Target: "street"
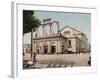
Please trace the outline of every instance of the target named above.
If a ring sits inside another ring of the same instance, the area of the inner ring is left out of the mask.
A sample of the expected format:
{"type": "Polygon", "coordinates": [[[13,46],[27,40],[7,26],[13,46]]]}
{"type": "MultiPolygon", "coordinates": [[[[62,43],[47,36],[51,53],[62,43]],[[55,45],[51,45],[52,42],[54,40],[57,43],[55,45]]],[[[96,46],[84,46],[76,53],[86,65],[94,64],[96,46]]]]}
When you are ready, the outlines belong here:
{"type": "Polygon", "coordinates": [[[49,68],[54,68],[69,67],[76,67],[85,66],[89,66],[88,63],[89,58],[90,54],[55,54],[51,55],[45,54],[46,55],[40,54],[39,53],[36,57],[37,61],[35,64],[29,67],[24,67],[24,69],[34,69],[49,68]]]}

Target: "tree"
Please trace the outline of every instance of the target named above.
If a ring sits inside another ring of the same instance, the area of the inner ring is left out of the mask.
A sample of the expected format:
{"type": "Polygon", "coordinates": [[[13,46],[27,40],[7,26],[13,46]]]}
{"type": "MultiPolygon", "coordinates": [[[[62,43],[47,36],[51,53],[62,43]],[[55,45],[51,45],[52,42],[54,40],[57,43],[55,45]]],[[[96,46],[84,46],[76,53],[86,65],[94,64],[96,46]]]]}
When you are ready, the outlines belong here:
{"type": "Polygon", "coordinates": [[[23,10],[23,35],[26,33],[31,32],[31,56],[31,58],[33,53],[32,52],[33,51],[32,48],[33,47],[32,44],[33,32],[36,31],[37,28],[39,27],[40,23],[39,19],[36,18],[36,16],[34,16],[34,11],[28,10],[23,10]]]}
{"type": "Polygon", "coordinates": [[[31,32],[32,28],[34,32],[38,27],[39,27],[40,23],[39,19],[36,18],[36,16],[34,16],[34,11],[27,10],[23,10],[23,34],[30,32],[31,32]]]}

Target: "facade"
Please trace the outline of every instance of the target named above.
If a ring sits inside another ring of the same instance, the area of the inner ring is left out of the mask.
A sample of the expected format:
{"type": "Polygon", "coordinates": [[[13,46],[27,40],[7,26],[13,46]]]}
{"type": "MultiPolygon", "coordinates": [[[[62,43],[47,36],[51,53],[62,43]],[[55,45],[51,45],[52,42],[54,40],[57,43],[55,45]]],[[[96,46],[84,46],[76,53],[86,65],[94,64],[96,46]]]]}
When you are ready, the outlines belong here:
{"type": "Polygon", "coordinates": [[[60,54],[58,53],[62,54],[73,53],[78,53],[83,52],[88,50],[88,40],[85,34],[82,32],[71,27],[67,26],[66,25],[63,29],[59,30],[59,33],[51,35],[43,36],[37,36],[33,38],[33,51],[34,53],[43,54],[60,54]]]}

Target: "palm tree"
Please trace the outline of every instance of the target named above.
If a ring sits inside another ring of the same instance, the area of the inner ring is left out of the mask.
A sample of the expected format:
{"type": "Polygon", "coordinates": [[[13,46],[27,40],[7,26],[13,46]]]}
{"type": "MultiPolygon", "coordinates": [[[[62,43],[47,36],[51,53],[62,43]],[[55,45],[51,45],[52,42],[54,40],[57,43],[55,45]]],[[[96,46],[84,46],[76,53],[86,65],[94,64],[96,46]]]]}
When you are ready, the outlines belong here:
{"type": "Polygon", "coordinates": [[[25,33],[31,32],[31,33],[31,59],[33,55],[32,54],[33,54],[32,51],[33,51],[32,48],[33,47],[32,44],[33,32],[36,31],[37,28],[39,27],[40,23],[39,19],[36,18],[36,16],[34,16],[34,11],[30,10],[23,10],[23,37],[25,33]]]}

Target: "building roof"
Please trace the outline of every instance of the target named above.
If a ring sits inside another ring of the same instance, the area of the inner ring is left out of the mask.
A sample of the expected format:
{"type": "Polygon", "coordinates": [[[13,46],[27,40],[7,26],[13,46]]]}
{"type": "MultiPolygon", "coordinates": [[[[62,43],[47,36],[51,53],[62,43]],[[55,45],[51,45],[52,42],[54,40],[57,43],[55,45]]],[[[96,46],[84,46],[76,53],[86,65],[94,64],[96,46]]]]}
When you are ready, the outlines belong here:
{"type": "Polygon", "coordinates": [[[60,31],[60,32],[66,28],[67,27],[80,33],[81,34],[75,34],[78,35],[82,34],[83,35],[87,38],[85,34],[82,32],[74,28],[67,26],[63,27],[60,31]]]}
{"type": "Polygon", "coordinates": [[[82,33],[84,33],[74,28],[67,26],[66,26],[64,27],[59,31],[61,31],[65,29],[67,27],[72,29],[78,32],[82,33]]]}
{"type": "Polygon", "coordinates": [[[41,39],[52,38],[60,38],[58,37],[66,38],[62,35],[61,34],[62,29],[63,30],[67,27],[80,33],[75,35],[83,35],[87,38],[85,34],[82,32],[74,28],[67,26],[66,26],[64,27],[59,31],[60,33],[58,34],[51,35],[45,36],[41,36],[33,38],[33,40],[41,39]]]}

